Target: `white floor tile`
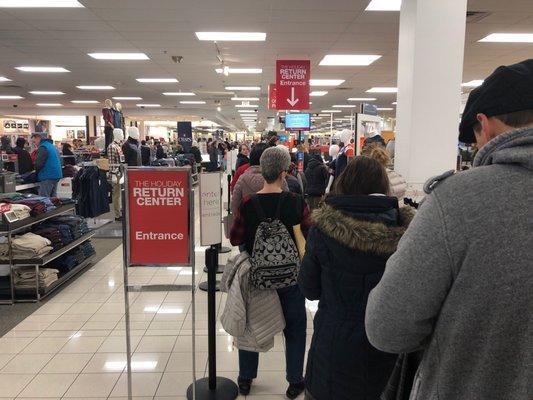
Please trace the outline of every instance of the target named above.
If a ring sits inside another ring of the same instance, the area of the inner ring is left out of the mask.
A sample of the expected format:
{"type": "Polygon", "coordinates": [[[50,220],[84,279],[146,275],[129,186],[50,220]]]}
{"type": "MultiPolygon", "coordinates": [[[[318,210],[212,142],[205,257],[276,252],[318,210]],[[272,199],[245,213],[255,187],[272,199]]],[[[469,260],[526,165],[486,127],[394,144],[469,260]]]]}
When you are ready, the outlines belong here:
{"type": "Polygon", "coordinates": [[[82,336],[80,337],[75,337],[69,340],[65,345],[60,351],[62,353],[95,353],[102,344],[106,338],[102,337],[86,337],[82,336]]]}
{"type": "Polygon", "coordinates": [[[177,336],[160,336],[156,337],[150,336],[144,336],[141,340],[139,344],[136,349],[137,352],[145,353],[152,352],[157,352],[170,353],[174,346],[175,341],[176,343],[177,336]]]}
{"type": "MultiPolygon", "coordinates": [[[[159,385],[163,373],[132,373],[132,396],[149,396],[151,397],[155,395],[159,385]]],[[[111,394],[111,396],[128,396],[127,383],[127,374],[123,373],[111,394]]]]}
{"type": "Polygon", "coordinates": [[[192,372],[167,372],[164,373],[157,391],[155,396],[184,396],[188,387],[192,382],[192,372]]]}
{"type": "Polygon", "coordinates": [[[41,373],[77,373],[81,372],[93,355],[89,353],[85,354],[66,354],[60,353],[56,354],[42,370],[41,373]]]}
{"type": "Polygon", "coordinates": [[[95,373],[97,374],[80,374],[69,388],[64,397],[68,398],[77,397],[86,397],[90,398],[95,397],[108,397],[113,389],[120,376],[120,373],[109,373],[101,374],[95,373]]]}
{"type": "Polygon", "coordinates": [[[48,397],[58,398],[62,397],[77,376],[76,374],[39,374],[31,381],[19,395],[19,397],[49,398],[48,397]]]}
{"type": "Polygon", "coordinates": [[[3,373],[15,373],[20,374],[37,373],[49,362],[52,357],[52,354],[18,354],[8,363],[5,366],[1,371],[3,373]]]}
{"type": "MultiPolygon", "coordinates": [[[[104,341],[101,346],[98,350],[99,353],[120,353],[118,352],[126,353],[126,341],[125,336],[108,336],[104,341]]],[[[131,348],[132,352],[135,350],[141,338],[138,336],[131,336],[131,348]]]]}
{"type": "Polygon", "coordinates": [[[13,338],[9,337],[7,338],[0,338],[0,354],[16,354],[23,350],[29,344],[35,339],[33,338],[13,338]]]}
{"type": "Polygon", "coordinates": [[[34,339],[25,349],[24,347],[23,353],[37,354],[50,353],[56,354],[65,344],[68,340],[68,338],[39,338],[34,339]]]}
{"type": "Polygon", "coordinates": [[[16,397],[33,378],[35,376],[31,374],[4,374],[0,373],[0,382],[2,382],[0,385],[0,397],[16,397]]]}

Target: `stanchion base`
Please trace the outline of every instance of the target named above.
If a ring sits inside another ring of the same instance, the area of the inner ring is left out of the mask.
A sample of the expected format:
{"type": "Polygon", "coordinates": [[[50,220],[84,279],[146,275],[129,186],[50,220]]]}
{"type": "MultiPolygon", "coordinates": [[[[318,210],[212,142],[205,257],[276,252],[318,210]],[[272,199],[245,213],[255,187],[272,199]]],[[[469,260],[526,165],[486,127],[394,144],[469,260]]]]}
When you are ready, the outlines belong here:
{"type": "MultiPolygon", "coordinates": [[[[222,377],[216,377],[216,390],[209,390],[209,379],[205,378],[198,380],[194,383],[196,392],[195,394],[196,400],[235,400],[238,396],[238,387],[232,380],[222,377]]],[[[187,399],[192,400],[193,396],[192,392],[193,388],[193,383],[187,388],[187,399]]]]}
{"type": "Polygon", "coordinates": [[[219,253],[228,253],[232,251],[232,249],[228,247],[224,246],[221,246],[218,250],[219,253]]]}
{"type": "MultiPolygon", "coordinates": [[[[219,264],[217,270],[216,274],[223,274],[225,269],[225,265],[219,264]]],[[[204,273],[208,273],[208,268],[206,267],[204,267],[203,271],[204,273]]]]}
{"type": "MultiPolygon", "coordinates": [[[[202,282],[198,285],[198,286],[200,290],[207,292],[208,290],[208,282],[206,281],[202,282]]],[[[220,281],[216,281],[216,286],[215,290],[216,292],[220,291],[220,281]]]]}

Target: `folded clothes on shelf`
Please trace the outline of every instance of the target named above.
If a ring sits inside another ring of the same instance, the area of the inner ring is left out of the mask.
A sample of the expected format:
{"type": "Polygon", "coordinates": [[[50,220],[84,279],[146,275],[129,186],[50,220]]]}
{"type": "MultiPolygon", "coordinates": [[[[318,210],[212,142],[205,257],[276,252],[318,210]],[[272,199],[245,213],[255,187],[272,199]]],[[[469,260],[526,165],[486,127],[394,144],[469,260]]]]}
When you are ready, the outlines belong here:
{"type": "MultiPolygon", "coordinates": [[[[34,267],[19,267],[14,270],[14,277],[13,277],[15,288],[20,289],[32,289],[36,288],[36,272],[34,267]]],[[[39,268],[38,279],[40,289],[41,288],[45,288],[54,282],[58,280],[58,276],[59,272],[57,269],[45,268],[39,268]]]]}
{"type": "MultiPolygon", "coordinates": [[[[25,259],[40,258],[46,255],[52,251],[51,241],[43,237],[30,232],[23,235],[17,236],[14,237],[11,242],[13,259],[25,259]]],[[[9,247],[8,243],[0,243],[0,257],[5,258],[9,258],[9,247]]]]}
{"type": "Polygon", "coordinates": [[[13,212],[15,215],[19,220],[24,219],[30,217],[30,213],[31,209],[27,206],[22,204],[8,203],[0,203],[0,213],[11,212],[13,212]]]}
{"type": "Polygon", "coordinates": [[[32,232],[47,239],[51,242],[51,246],[53,247],[53,251],[57,251],[64,246],[61,233],[59,231],[56,227],[45,227],[37,226],[32,232]]]}

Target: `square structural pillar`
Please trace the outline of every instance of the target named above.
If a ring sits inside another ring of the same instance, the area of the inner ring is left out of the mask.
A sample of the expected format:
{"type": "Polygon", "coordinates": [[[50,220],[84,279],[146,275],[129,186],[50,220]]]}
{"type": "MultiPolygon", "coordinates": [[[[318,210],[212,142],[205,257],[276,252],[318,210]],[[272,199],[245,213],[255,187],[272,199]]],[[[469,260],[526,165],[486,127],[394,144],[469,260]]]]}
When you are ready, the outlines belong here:
{"type": "Polygon", "coordinates": [[[460,110],[466,20],[467,0],[403,0],[400,17],[398,73],[398,89],[397,130],[395,148],[395,170],[404,176],[409,183],[418,186],[424,183],[428,178],[454,168],[456,164],[460,110]]]}

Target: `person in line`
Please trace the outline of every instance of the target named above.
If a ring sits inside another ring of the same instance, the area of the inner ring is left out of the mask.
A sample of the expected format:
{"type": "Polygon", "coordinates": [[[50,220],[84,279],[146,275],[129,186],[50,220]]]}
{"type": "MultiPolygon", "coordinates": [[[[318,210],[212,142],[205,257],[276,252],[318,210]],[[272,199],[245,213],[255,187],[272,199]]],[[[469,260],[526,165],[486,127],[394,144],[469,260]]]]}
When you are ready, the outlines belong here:
{"type": "Polygon", "coordinates": [[[219,155],[216,141],[208,141],[207,149],[209,156],[210,162],[208,168],[207,167],[208,172],[215,172],[220,170],[219,167],[219,155]]]}
{"type": "Polygon", "coordinates": [[[151,150],[149,146],[147,144],[146,140],[142,140],[141,143],[140,149],[141,153],[141,162],[142,166],[150,166],[151,161],[150,160],[151,154],[151,150]]]}
{"type": "Polygon", "coordinates": [[[62,147],[63,165],[76,165],[76,158],[73,152],[72,151],[72,146],[68,143],[64,143],[63,142],[62,147]]]}
{"type": "Polygon", "coordinates": [[[13,154],[13,150],[11,144],[11,138],[8,136],[2,136],[0,139],[0,151],[7,154],[13,154]]]}
{"type": "Polygon", "coordinates": [[[251,163],[250,162],[249,156],[250,154],[250,150],[247,144],[244,143],[239,146],[239,153],[238,153],[235,167],[235,171],[237,171],[242,165],[251,163]]]}
{"type": "Polygon", "coordinates": [[[202,162],[202,157],[201,152],[199,148],[198,143],[197,141],[193,141],[192,144],[191,149],[190,147],[189,153],[193,155],[196,163],[199,167],[200,166],[202,162]]]}
{"type": "MultiPolygon", "coordinates": [[[[283,185],[290,163],[290,157],[288,152],[278,147],[272,147],[267,149],[262,153],[260,161],[261,173],[264,179],[264,185],[254,198],[247,197],[240,206],[230,233],[230,240],[233,246],[244,245],[245,249],[252,257],[256,231],[261,221],[258,211],[254,205],[254,201],[258,202],[266,218],[274,218],[279,209],[279,220],[284,224],[294,241],[296,241],[293,227],[300,224],[305,232],[309,224],[308,209],[302,197],[291,193],[284,192],[283,185]]],[[[286,377],[289,384],[286,394],[289,399],[296,399],[304,390],[303,368],[306,340],[306,317],[305,300],[297,284],[280,289],[277,289],[286,323],[284,331],[286,350],[286,377]]],[[[239,375],[238,380],[239,390],[242,395],[248,395],[251,389],[252,381],[257,377],[259,353],[239,350],[239,375]]]]}
{"type": "Polygon", "coordinates": [[[113,210],[115,217],[115,221],[122,221],[121,192],[121,188],[120,181],[122,177],[122,171],[119,166],[125,158],[123,152],[121,145],[124,140],[124,135],[123,130],[119,128],[115,128],[113,131],[113,140],[107,149],[107,153],[110,165],[109,172],[110,183],[112,187],[112,196],[113,210]]]}
{"type": "MultiPolygon", "coordinates": [[[[139,143],[139,132],[138,128],[134,126],[127,127],[127,138],[122,145],[122,150],[124,157],[125,163],[129,166],[141,166],[141,153],[139,143]]],[[[113,131],[114,136],[115,131],[113,131]]]]}
{"type": "Polygon", "coordinates": [[[306,201],[312,211],[317,208],[325,193],[329,178],[329,172],[324,163],[319,149],[315,149],[310,152],[308,166],[305,172],[305,176],[307,184],[306,189],[306,201]]]}
{"type": "Polygon", "coordinates": [[[386,145],[386,150],[389,155],[390,159],[391,159],[392,163],[394,163],[395,155],[395,137],[394,137],[388,141],[386,145]]]}
{"type": "Polygon", "coordinates": [[[430,180],[425,187],[428,194],[394,254],[388,261],[383,278],[370,294],[366,314],[366,331],[371,344],[383,351],[401,353],[423,349],[423,358],[414,380],[410,399],[452,399],[456,400],[487,399],[523,400],[531,397],[532,334],[531,287],[533,251],[532,235],[533,125],[533,58],[517,64],[499,67],[477,88],[470,93],[459,127],[459,141],[466,143],[476,142],[479,148],[472,169],[454,174],[450,172],[430,180]]]}
{"type": "Polygon", "coordinates": [[[412,213],[406,207],[400,211],[397,198],[388,196],[389,184],[386,171],[376,160],[363,156],[358,156],[351,160],[343,172],[335,182],[323,205],[312,213],[313,224],[307,237],[306,250],[298,280],[299,286],[308,300],[319,300],[318,309],[314,321],[314,334],[308,356],[306,376],[307,400],[341,400],[378,399],[389,378],[398,356],[379,351],[368,342],[364,327],[364,321],[367,298],[370,291],[379,281],[384,271],[387,258],[394,252],[401,237],[412,217],[412,213]]]}
{"type": "Polygon", "coordinates": [[[397,172],[390,168],[392,163],[388,153],[384,147],[377,143],[373,143],[364,148],[363,155],[367,156],[375,159],[386,169],[391,189],[391,195],[397,198],[399,201],[403,201],[407,188],[407,181],[397,172]]]}
{"type": "Polygon", "coordinates": [[[354,135],[351,130],[345,129],[340,134],[341,141],[339,145],[340,149],[335,160],[335,169],[334,167],[335,180],[343,172],[346,167],[348,163],[355,155],[355,147],[352,143],[353,137],[354,135]]]}
{"type": "Polygon", "coordinates": [[[59,180],[63,177],[59,151],[57,149],[54,145],[51,139],[49,139],[47,133],[34,133],[32,136],[32,140],[37,148],[37,152],[35,162],[35,170],[37,174],[37,179],[40,184],[38,192],[40,196],[51,197],[55,197],[57,193],[57,187],[59,180]]]}
{"type": "Polygon", "coordinates": [[[26,143],[26,139],[22,137],[18,137],[16,141],[16,146],[12,148],[13,153],[17,154],[18,166],[19,174],[23,175],[29,172],[33,171],[34,167],[33,162],[29,153],[25,148],[26,143]]]}
{"type": "MultiPolygon", "coordinates": [[[[286,178],[287,184],[290,192],[304,196],[306,189],[306,179],[304,173],[298,170],[298,166],[297,153],[289,153],[291,158],[291,162],[286,178]]],[[[277,146],[288,151],[287,147],[283,145],[279,145],[277,146]]]]}
{"type": "Polygon", "coordinates": [[[164,149],[160,142],[160,141],[155,140],[154,145],[156,150],[155,154],[155,158],[158,160],[160,159],[167,158],[167,154],[166,154],[164,149]]]}

